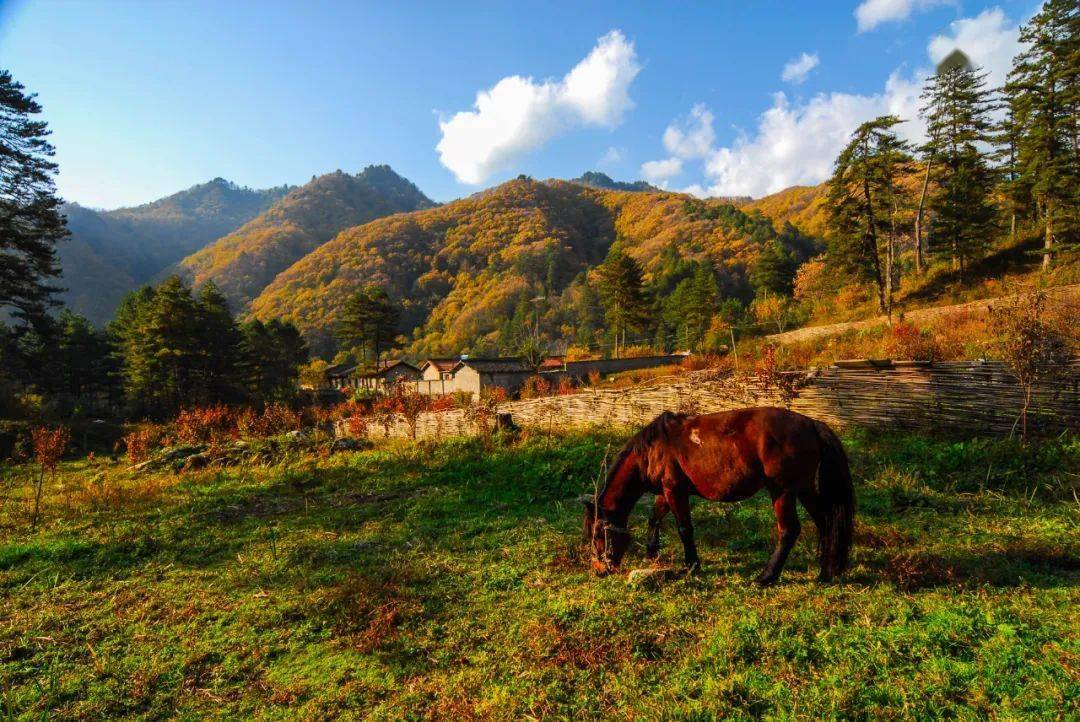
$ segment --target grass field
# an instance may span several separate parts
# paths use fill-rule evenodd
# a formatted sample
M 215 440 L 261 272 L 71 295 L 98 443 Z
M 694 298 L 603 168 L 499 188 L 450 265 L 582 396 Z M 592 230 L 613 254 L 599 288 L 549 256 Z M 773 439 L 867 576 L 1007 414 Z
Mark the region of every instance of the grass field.
M 0 719 L 232 718 L 608 718 L 1075 718 L 1080 713 L 1079 508 L 1075 497 L 1080 441 L 1064 437 L 1027 451 L 1006 442 L 928 440 L 913 436 L 848 433 L 860 505 L 854 567 L 840 584 L 815 583 L 814 530 L 808 524 L 780 585 L 763 591 L 746 584 L 764 563 L 772 543 L 772 515 L 764 495 L 738 505 L 695 504 L 703 572 L 656 587 L 630 586 L 624 576 L 595 579 L 579 558 L 580 510 L 573 498 L 591 486 L 606 448 L 624 437 L 601 432 L 532 439 L 489 449 L 475 441 L 389 446 L 321 459 L 303 457 L 283 466 L 136 477 L 110 461 L 68 463 L 48 493 L 44 523 L 31 532 L 24 503 L 30 468 L 8 466 L 0 485 Z M 676 562 L 680 545 L 667 521 L 663 558 Z M 629 568 L 644 564 L 639 546 L 628 557 Z M 646 509 L 644 501 L 631 523 L 640 530 Z

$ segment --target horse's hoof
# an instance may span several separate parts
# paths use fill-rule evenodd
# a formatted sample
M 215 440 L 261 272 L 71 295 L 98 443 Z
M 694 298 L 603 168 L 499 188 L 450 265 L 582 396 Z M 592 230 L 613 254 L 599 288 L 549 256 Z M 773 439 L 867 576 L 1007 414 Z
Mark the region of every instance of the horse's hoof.
M 682 569 L 684 575 L 698 575 L 701 571 L 701 566 L 700 562 L 693 562 L 684 565 Z
M 751 583 L 760 588 L 765 588 L 774 585 L 777 580 L 776 578 L 760 575 L 753 579 Z

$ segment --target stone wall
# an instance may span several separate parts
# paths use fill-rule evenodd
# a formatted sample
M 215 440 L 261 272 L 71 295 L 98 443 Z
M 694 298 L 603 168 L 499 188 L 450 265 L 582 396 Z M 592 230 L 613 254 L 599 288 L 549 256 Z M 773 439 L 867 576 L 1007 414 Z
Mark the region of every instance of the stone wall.
M 1007 437 L 1014 427 L 1022 401 L 1022 390 L 998 362 L 954 362 L 929 365 L 898 365 L 881 368 L 828 368 L 797 374 L 800 383 L 805 384 L 789 407 L 840 428 L 851 425 L 873 428 L 915 429 Z M 502 403 L 498 411 L 511 413 L 516 424 L 551 429 L 597 424 L 605 426 L 639 426 L 665 410 L 708 413 L 749 406 L 784 405 L 774 390 L 764 389 L 756 379 L 703 371 L 658 379 L 629 389 L 586 389 L 574 394 Z M 1065 365 L 1057 378 L 1036 388 L 1028 427 L 1041 434 L 1080 428 L 1080 358 Z M 418 437 L 475 434 L 475 427 L 460 410 L 423 414 L 418 423 Z M 390 435 L 408 435 L 407 425 L 400 421 L 391 428 Z M 373 427 L 368 433 L 381 437 L 382 427 Z

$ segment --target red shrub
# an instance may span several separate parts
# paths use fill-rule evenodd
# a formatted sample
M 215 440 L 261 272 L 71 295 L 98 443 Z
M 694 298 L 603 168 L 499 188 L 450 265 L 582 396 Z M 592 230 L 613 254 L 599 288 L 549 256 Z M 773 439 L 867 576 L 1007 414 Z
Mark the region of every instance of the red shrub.
M 364 437 L 367 433 L 368 427 L 366 419 L 362 416 L 358 415 L 354 415 L 346 418 L 346 426 L 348 434 L 353 437 Z
M 520 395 L 522 399 L 540 398 L 551 395 L 551 384 L 545 379 L 537 375 L 526 378 L 521 390 Z
M 160 427 L 146 425 L 138 428 L 134 431 L 124 436 L 122 440 L 127 458 L 132 465 L 138 464 L 148 459 L 152 449 L 161 443 L 163 434 Z
M 44 471 L 50 474 L 54 473 L 70 439 L 70 434 L 67 428 L 62 425 L 54 429 L 43 427 L 36 428 L 31 431 L 32 439 L 32 445 L 35 459 Z
M 438 412 L 447 411 L 459 408 L 459 403 L 453 396 L 447 395 L 446 395 L 433 398 L 430 411 Z
M 242 415 L 238 422 L 239 431 L 245 436 L 256 437 L 272 436 L 301 428 L 302 422 L 301 416 L 284 404 L 269 404 L 261 414 L 250 413 Z
M 934 338 L 928 333 L 922 331 L 908 321 L 900 321 L 887 329 L 884 340 L 884 353 L 888 358 L 919 360 L 933 360 L 941 357 L 941 352 Z
M 174 440 L 178 443 L 187 444 L 216 443 L 237 437 L 237 411 L 225 405 L 219 404 L 211 406 L 182 409 L 172 424 Z

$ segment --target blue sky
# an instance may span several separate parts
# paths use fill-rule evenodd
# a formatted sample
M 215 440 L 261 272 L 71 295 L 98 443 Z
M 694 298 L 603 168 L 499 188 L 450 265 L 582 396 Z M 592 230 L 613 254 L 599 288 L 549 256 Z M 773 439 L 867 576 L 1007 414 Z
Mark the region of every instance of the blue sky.
M 0 64 L 40 97 L 62 167 L 57 186 L 68 200 L 108 208 L 144 202 L 217 176 L 254 187 L 302 183 L 323 172 L 387 162 L 438 201 L 456 198 L 523 172 L 538 178 L 571 177 L 593 168 L 626 180 L 646 176 L 665 187 L 704 194 L 764 194 L 792 184 L 820 181 L 844 137 L 857 123 L 886 110 L 913 117 L 921 75 L 957 44 L 999 77 L 1015 50 L 1016 25 L 1034 13 L 1038 3 L 922 0 L 866 0 L 862 2 L 571 3 L 257 2 L 0 2 Z M 917 139 L 920 125 L 912 120 L 905 132 Z M 480 111 L 475 105 L 479 93 L 488 93 Z

